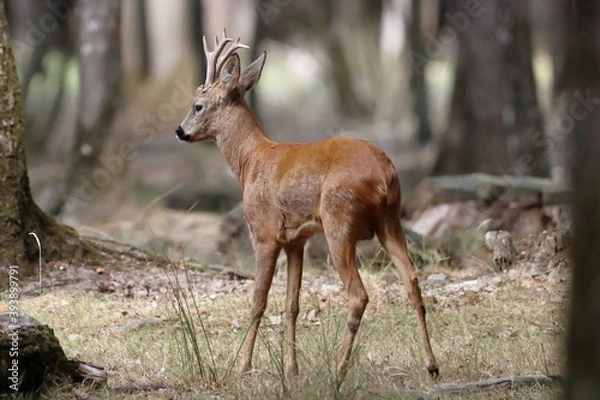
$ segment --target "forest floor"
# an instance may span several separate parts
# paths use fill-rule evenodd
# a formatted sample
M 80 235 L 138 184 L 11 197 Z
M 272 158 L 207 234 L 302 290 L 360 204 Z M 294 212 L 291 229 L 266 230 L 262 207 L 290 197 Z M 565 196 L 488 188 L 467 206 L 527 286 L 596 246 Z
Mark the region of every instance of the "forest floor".
M 428 377 L 422 365 L 422 349 L 416 328 L 416 318 L 403 287 L 390 267 L 375 268 L 367 263 L 360 271 L 370 296 L 348 375 L 340 383 L 333 371 L 335 352 L 345 324 L 346 298 L 340 280 L 329 266 L 307 268 L 303 280 L 298 335 L 300 376 L 288 380 L 281 371 L 285 350 L 283 314 L 285 299 L 285 263 L 279 266 L 255 354 L 254 373 L 242 375 L 235 373 L 253 288 L 252 269 L 237 274 L 216 264 L 184 263 L 182 254 L 210 252 L 219 215 L 158 210 L 142 222 L 129 220 L 100 228 L 79 230 L 83 235 L 100 238 L 102 243 L 123 252 L 104 265 L 88 265 L 80 261 L 51 263 L 44 268 L 41 293 L 36 282 L 22 282 L 19 309 L 53 328 L 67 355 L 104 367 L 109 373 L 108 387 L 96 389 L 85 386 L 54 391 L 50 398 L 71 398 L 74 391 L 81 398 L 142 398 L 146 399 L 199 398 L 373 398 L 548 399 L 560 393 L 560 384 L 534 384 L 455 394 L 437 391 L 446 384 L 472 382 L 495 378 L 530 375 L 560 375 L 562 368 L 570 267 L 565 249 L 553 254 L 540 253 L 541 243 L 552 238 L 549 232 L 515 242 L 518 255 L 517 263 L 506 272 L 495 271 L 482 260 L 469 263 L 469 268 L 453 269 L 432 264 L 419 271 L 434 350 L 440 363 L 441 377 L 435 382 Z M 169 257 L 169 262 L 159 261 L 121 243 L 129 238 L 138 238 L 132 243 Z M 192 319 L 192 330 L 181 313 L 182 301 Z M 148 390 L 135 389 L 131 384 L 161 384 Z

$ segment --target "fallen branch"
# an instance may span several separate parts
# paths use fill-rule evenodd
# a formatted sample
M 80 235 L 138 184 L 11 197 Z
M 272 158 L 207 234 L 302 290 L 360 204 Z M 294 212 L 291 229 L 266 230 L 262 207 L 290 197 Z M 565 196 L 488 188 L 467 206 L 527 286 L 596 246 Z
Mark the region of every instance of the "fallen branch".
M 136 330 L 150 326 L 173 322 L 177 321 L 176 319 L 164 318 L 146 318 L 142 319 L 135 319 L 123 325 L 113 326 L 107 329 L 112 332 L 127 332 L 131 331 Z
M 216 266 L 212 268 L 215 270 L 220 270 L 221 275 L 225 276 L 231 280 L 252 280 L 254 279 L 254 275 L 235 269 L 225 267 L 221 268 L 215 268 Z
M 507 388 L 514 389 L 518 387 L 541 385 L 560 382 L 561 378 L 560 376 L 550 375 L 527 375 L 523 376 L 517 376 L 503 377 L 479 381 L 474 382 L 441 384 L 431 388 L 428 392 L 435 393 L 444 393 L 455 394 L 467 391 L 482 391 L 503 388 Z
M 152 382 L 148 383 L 140 383 L 120 385 L 109 388 L 114 391 L 125 393 L 132 393 L 140 391 L 154 391 L 167 388 L 167 385 L 162 382 Z
M 148 262 L 153 261 L 159 263 L 168 264 L 172 262 L 169 259 L 129 244 L 108 238 L 102 238 L 94 236 L 82 236 L 86 241 L 94 242 L 101 250 L 111 254 L 120 256 L 124 254 L 129 256 L 134 259 Z M 209 264 L 200 264 L 189 261 L 185 261 L 186 266 L 198 270 L 209 272 L 216 272 L 232 280 L 250 280 L 254 279 L 254 275 L 231 268 L 219 265 Z
M 68 359 L 69 364 L 73 378 L 77 382 L 85 382 L 95 387 L 100 387 L 106 384 L 108 377 L 108 373 L 101 367 L 94 365 L 90 363 L 81 361 L 76 359 Z

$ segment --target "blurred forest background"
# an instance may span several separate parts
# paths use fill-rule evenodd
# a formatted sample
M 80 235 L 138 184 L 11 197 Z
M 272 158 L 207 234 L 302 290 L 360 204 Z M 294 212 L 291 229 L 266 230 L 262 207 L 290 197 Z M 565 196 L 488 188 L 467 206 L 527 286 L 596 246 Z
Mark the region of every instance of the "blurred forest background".
M 5 0 L 26 110 L 28 166 L 34 197 L 42 209 L 75 226 L 119 216 L 120 206 L 161 201 L 174 208 L 219 211 L 229 210 L 240 198 L 239 187 L 214 145 L 182 146 L 172 133 L 191 105 L 191 95 L 204 78 L 203 34 L 211 40 L 225 28 L 251 47 L 240 54 L 245 65 L 265 49 L 269 55 L 260 84 L 250 100 L 269 136 L 278 141 L 312 141 L 340 135 L 370 139 L 384 148 L 397 163 L 406 194 L 423 176 L 480 172 L 513 176 L 534 175 L 566 180 L 566 149 L 574 118 L 589 112 L 597 102 L 580 92 L 574 103 L 564 103 L 560 80 L 569 33 L 568 25 L 569 1 L 451 0 L 375 0 L 371 1 L 237 0 L 208 1 L 190 0 L 110 0 L 78 3 L 74 0 Z
M 151 239 L 161 236 L 151 217 L 166 207 L 186 211 L 162 222 L 172 226 L 163 235 L 181 248 L 214 239 L 210 226 L 227 223 L 227 218 L 199 219 L 187 210 L 227 212 L 242 198 L 239 187 L 216 146 L 209 144 L 186 145 L 175 138 L 173 132 L 190 108 L 194 90 L 204 79 L 202 36 L 215 37 L 226 26 L 231 37 L 240 36 L 251 50 L 239 53 L 245 66 L 265 49 L 269 54 L 261 81 L 249 100 L 269 136 L 276 141 L 311 141 L 342 135 L 372 140 L 386 150 L 398 168 L 405 195 L 427 176 L 479 173 L 501 176 L 504 187 L 520 188 L 520 181 L 533 182 L 534 197 L 496 201 L 504 192 L 488 191 L 482 203 L 478 197 L 431 209 L 434 222 L 423 235 L 438 238 L 447 232 L 460 233 L 456 223 L 440 233 L 438 221 L 467 224 L 473 235 L 509 228 L 503 222 L 531 225 L 526 233 L 539 235 L 523 253 L 537 255 L 550 242 L 552 256 L 565 251 L 562 232 L 548 239 L 546 228 L 557 221 L 552 214 L 572 202 L 573 230 L 568 220 L 566 238 L 573 232 L 572 250 L 574 269 L 568 346 L 570 374 L 584 377 L 579 385 L 569 381 L 566 389 L 594 399 L 600 393 L 598 352 L 600 332 L 597 287 L 600 258 L 600 174 L 600 112 L 600 6 L 596 0 L 328 0 L 204 0 L 4 0 L 25 109 L 26 129 L 22 129 L 13 67 L 2 12 L 0 50 L 0 86 L 3 97 L 0 133 L 0 223 L 0 263 L 38 260 L 38 252 L 28 232 L 39 232 L 47 260 L 85 257 L 94 251 L 88 244 L 63 245 L 68 237 L 77 241 L 75 232 L 46 218 L 31 200 L 20 141 L 24 134 L 31 190 L 40 209 L 79 230 L 113 221 L 130 224 L 132 235 L 149 228 Z M 544 189 L 559 182 L 566 189 L 567 197 L 550 203 Z M 537 264 L 546 271 L 563 267 L 543 260 Z M 61 247 L 71 247 L 70 253 L 57 254 Z M 481 236 L 473 251 L 483 250 Z M 499 226 L 482 223 L 497 218 Z M 116 240 L 132 241 L 125 234 Z

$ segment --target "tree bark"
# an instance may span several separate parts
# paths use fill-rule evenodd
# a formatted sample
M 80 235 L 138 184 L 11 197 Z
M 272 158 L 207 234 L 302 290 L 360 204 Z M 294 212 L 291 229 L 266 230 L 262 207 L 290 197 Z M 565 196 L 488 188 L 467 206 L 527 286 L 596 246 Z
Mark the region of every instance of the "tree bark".
M 0 2 L 0 119 L 0 214 L 0 266 L 18 265 L 20 277 L 34 272 L 34 262 L 39 258 L 36 240 L 28 234 L 33 231 L 39 238 L 44 248 L 43 255 L 45 259 L 60 259 L 73 257 L 82 251 L 83 247 L 75 232 L 67 227 L 59 225 L 40 210 L 32 199 L 27 172 L 24 144 L 25 127 L 20 87 L 8 32 L 8 26 L 4 12 L 4 4 Z M 0 288 L 7 286 L 6 271 L 3 271 L 0 281 Z
M 121 93 L 120 89 L 122 72 L 120 45 L 120 0 L 82 0 L 76 10 L 79 14 L 80 20 L 79 66 L 81 86 L 80 106 L 76 124 L 76 136 L 67 167 L 66 176 L 63 187 L 57 198 L 56 203 L 49 207 L 49 211 L 62 214 L 68 222 L 79 223 L 105 218 L 114 212 L 114 208 L 106 206 L 106 202 L 118 203 L 121 199 L 110 198 L 118 193 L 128 162 L 134 151 L 131 142 L 125 142 L 118 136 L 122 131 L 115 122 L 118 111 L 121 106 Z
M 467 0 L 458 0 L 456 11 L 444 15 L 449 21 L 443 34 L 459 39 L 458 61 L 448 129 L 442 142 L 438 159 L 434 170 L 434 174 L 455 174 L 477 172 L 500 174 L 545 176 L 549 171 L 542 133 L 542 119 L 537 100 L 531 58 L 532 52 L 531 48 L 528 15 L 528 1 L 506 0 L 484 0 L 478 3 Z
M 571 176 L 574 189 L 574 201 L 573 208 L 574 226 L 573 255 L 574 265 L 567 346 L 567 377 L 565 398 L 572 400 L 600 398 L 600 310 L 600 224 L 600 129 L 600 26 L 600 5 L 597 0 L 573 0 L 567 16 L 569 22 L 567 51 L 563 73 L 557 80 L 557 88 L 565 115 L 572 117 L 573 157 Z

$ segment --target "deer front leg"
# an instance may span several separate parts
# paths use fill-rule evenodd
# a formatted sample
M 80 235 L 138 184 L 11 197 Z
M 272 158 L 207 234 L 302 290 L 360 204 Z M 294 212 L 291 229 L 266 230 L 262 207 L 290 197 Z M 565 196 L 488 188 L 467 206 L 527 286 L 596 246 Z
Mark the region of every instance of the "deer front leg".
M 287 288 L 286 311 L 287 352 L 286 371 L 290 375 L 298 375 L 298 368 L 296 350 L 296 323 L 299 312 L 299 297 L 301 286 L 301 282 L 303 266 L 303 260 L 304 242 L 289 245 L 284 248 L 288 259 L 287 274 Z
M 240 368 L 240 372 L 246 372 L 252 369 L 252 357 L 258 329 L 266 308 L 268 295 L 274 275 L 277 257 L 279 253 L 280 249 L 276 244 L 255 243 L 255 259 L 256 257 L 255 285 L 250 316 L 250 324 L 245 339 L 243 347 Z

